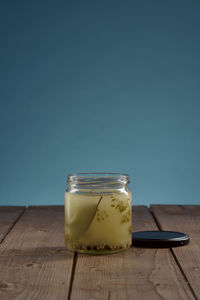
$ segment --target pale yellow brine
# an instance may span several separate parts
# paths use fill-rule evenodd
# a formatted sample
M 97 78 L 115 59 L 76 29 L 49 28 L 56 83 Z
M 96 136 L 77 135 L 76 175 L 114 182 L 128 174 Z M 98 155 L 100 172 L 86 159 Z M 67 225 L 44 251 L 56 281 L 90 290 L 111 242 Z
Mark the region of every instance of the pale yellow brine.
M 99 254 L 119 252 L 130 247 L 132 242 L 132 211 L 131 192 L 124 189 L 121 191 L 115 191 L 96 193 L 90 191 L 83 193 L 73 193 L 65 192 L 65 242 L 68 249 L 84 253 Z

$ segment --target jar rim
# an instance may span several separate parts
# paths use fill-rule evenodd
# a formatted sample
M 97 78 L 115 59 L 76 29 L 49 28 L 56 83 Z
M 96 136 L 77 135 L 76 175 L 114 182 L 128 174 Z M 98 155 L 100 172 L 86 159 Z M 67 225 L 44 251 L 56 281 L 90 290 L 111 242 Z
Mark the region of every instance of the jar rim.
M 91 172 L 87 173 L 87 172 L 85 173 L 72 173 L 67 176 L 68 182 L 78 182 L 76 181 L 84 182 L 89 180 L 93 181 L 106 180 L 110 181 L 114 181 L 119 182 L 117 181 L 129 183 L 129 175 L 124 173 L 120 173 L 104 172 Z

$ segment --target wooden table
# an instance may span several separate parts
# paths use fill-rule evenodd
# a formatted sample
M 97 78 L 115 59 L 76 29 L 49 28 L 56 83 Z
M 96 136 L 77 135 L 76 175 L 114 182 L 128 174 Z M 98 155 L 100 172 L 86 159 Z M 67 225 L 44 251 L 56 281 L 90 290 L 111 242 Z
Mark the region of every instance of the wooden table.
M 63 206 L 29 207 L 0 207 L 0 299 L 5 300 L 9 299 L 24 300 L 34 299 L 39 300 L 86 299 L 84 300 L 120 299 L 124 300 L 129 299 L 153 300 L 162 299 L 200 299 L 200 206 L 191 206 L 153 205 L 150 210 L 144 206 L 133 207 L 133 231 L 144 230 L 171 230 L 182 231 L 190 235 L 191 241 L 189 245 L 182 247 L 170 249 L 156 249 L 132 248 L 119 254 L 99 256 L 78 255 L 68 251 L 64 244 L 64 210 Z

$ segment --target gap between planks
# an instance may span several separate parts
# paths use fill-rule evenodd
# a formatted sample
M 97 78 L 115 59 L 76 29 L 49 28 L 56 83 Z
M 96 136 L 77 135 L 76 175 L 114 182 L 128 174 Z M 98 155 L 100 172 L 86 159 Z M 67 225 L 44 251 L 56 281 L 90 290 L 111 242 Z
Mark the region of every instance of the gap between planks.
M 76 252 L 74 252 L 73 261 L 71 272 L 70 281 L 68 295 L 67 300 L 70 300 L 71 299 L 71 295 L 72 291 L 74 278 L 75 274 L 76 265 L 77 263 L 78 253 Z
M 23 207 L 22 210 L 13 222 L 12 224 L 5 233 L 3 237 L 1 238 L 0 243 L 0 244 L 3 243 L 3 242 L 6 238 L 8 235 L 12 230 L 15 226 L 19 220 L 25 212 L 26 211 L 26 207 Z
M 188 278 L 187 277 L 187 276 L 184 271 L 178 259 L 178 258 L 174 252 L 172 248 L 169 248 L 170 251 L 181 272 L 185 280 L 188 285 L 188 286 L 190 289 L 192 294 L 196 300 L 198 300 L 198 298 L 195 293 L 190 283 Z M 153 210 L 151 206 L 150 207 L 149 209 L 156 224 L 159 230 L 163 230 L 162 226 L 158 219 L 157 220 L 156 215 Z

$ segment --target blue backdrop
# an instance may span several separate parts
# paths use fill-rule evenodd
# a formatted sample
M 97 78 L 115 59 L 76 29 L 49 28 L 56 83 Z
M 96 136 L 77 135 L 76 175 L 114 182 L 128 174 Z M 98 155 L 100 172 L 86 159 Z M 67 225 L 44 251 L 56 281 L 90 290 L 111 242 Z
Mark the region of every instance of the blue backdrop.
M 163 203 L 200 204 L 199 186 L 200 170 L 200 20 L 200 1 L 171 0 L 167 1 L 154 0 L 130 1 L 105 0 L 97 1 L 37 1 L 1 1 L 0 18 L 1 41 L 0 48 L 0 78 L 1 82 L 0 97 L 1 104 L 0 117 L 1 144 L 0 149 L 0 205 L 19 205 L 62 204 L 67 174 L 73 172 L 109 172 L 125 172 L 130 175 L 134 194 L 133 204 Z

